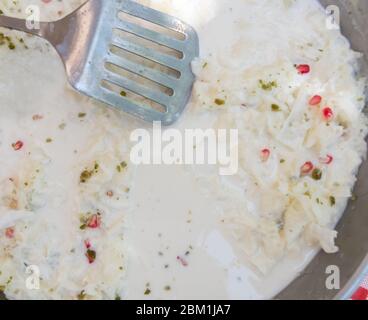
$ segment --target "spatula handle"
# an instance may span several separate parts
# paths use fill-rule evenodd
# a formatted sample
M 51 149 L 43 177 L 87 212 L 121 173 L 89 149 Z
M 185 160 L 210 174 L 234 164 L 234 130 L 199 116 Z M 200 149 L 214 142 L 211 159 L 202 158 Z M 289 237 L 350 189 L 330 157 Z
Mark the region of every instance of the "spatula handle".
M 53 23 L 44 22 L 34 23 L 29 20 L 20 19 L 6 16 L 2 15 L 0 15 L 0 27 L 4 27 L 6 28 L 13 29 L 25 32 L 31 34 L 46 38 L 46 36 L 50 31 L 53 27 Z

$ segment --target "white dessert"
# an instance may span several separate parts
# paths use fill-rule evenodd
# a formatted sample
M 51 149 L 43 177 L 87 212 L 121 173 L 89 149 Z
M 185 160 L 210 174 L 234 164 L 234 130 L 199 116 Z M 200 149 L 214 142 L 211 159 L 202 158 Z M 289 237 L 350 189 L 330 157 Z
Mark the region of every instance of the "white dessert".
M 358 168 L 366 152 L 367 121 L 363 114 L 365 81 L 356 77 L 358 54 L 352 51 L 348 42 L 338 31 L 326 29 L 324 10 L 317 1 L 292 0 L 200 0 L 154 0 L 141 2 L 179 17 L 195 27 L 200 37 L 201 56 L 192 66 L 197 77 L 192 98 L 183 117 L 174 127 L 180 130 L 187 128 L 237 128 L 239 132 L 239 170 L 235 176 L 219 176 L 217 166 L 136 166 L 129 161 L 131 144 L 129 136 L 132 129 L 151 126 L 89 99 L 73 91 L 67 83 L 62 64 L 54 50 L 43 40 L 14 31 L 0 30 L 10 39 L 0 36 L 0 54 L 2 70 L 0 74 L 0 287 L 9 299 L 87 299 L 172 298 L 239 299 L 270 298 L 279 292 L 300 272 L 319 247 L 329 253 L 336 252 L 334 227 L 352 194 Z M 27 6 L 36 2 L 40 7 L 43 21 L 59 19 L 84 1 L 0 1 L 0 7 L 4 14 L 24 17 Z M 29 289 L 29 271 L 40 270 L 40 289 Z

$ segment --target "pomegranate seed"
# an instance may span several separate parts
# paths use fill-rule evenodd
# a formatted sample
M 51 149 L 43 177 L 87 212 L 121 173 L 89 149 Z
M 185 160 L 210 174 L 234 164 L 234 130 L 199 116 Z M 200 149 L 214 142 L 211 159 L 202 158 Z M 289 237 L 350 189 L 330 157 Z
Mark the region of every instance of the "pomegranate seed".
M 177 256 L 177 260 L 184 266 L 187 267 L 185 266 L 189 266 L 188 265 L 187 261 L 183 258 L 179 256 Z
M 324 164 L 327 164 L 328 165 L 332 163 L 334 159 L 331 155 L 328 155 L 324 158 L 320 158 L 320 162 Z
M 307 162 L 301 167 L 300 172 L 301 170 L 301 175 L 306 175 L 308 174 L 313 170 L 314 166 L 312 162 Z
M 101 219 L 99 215 L 97 214 L 93 214 L 89 219 L 87 225 L 90 228 L 95 229 L 99 227 L 101 223 Z
M 368 300 L 368 289 L 364 288 L 365 287 L 360 287 L 357 291 L 352 297 L 352 300 L 356 300 L 363 301 Z
M 306 64 L 300 64 L 302 65 L 297 65 L 296 68 L 297 69 L 299 74 L 308 74 L 310 71 L 310 66 Z
M 332 119 L 334 115 L 333 111 L 330 107 L 326 107 L 322 110 L 323 116 L 325 119 L 326 120 L 328 121 Z
M 271 153 L 269 149 L 263 149 L 261 152 L 261 160 L 265 162 L 266 161 L 269 159 Z
M 21 141 L 17 141 L 17 142 L 12 144 L 13 149 L 16 151 L 20 150 L 24 145 L 25 144 Z
M 322 99 L 322 97 L 318 95 L 316 95 L 312 97 L 309 102 L 309 105 L 314 106 L 315 106 L 321 103 Z
M 14 232 L 15 232 L 14 228 L 10 227 L 6 229 L 5 232 L 5 236 L 10 239 L 14 238 Z
M 91 244 L 89 240 L 85 240 L 84 242 L 85 246 L 87 249 L 91 248 Z

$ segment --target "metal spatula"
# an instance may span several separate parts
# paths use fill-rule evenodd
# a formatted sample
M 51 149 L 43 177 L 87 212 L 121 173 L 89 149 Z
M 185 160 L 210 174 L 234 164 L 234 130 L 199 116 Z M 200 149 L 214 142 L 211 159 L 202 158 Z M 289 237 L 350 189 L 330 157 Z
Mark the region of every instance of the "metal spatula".
M 162 121 L 162 125 L 169 125 L 175 122 L 183 111 L 190 97 L 194 78 L 191 68 L 191 62 L 199 53 L 198 37 L 194 29 L 178 19 L 129 0 L 89 0 L 73 13 L 55 22 L 40 22 L 38 30 L 28 27 L 35 25 L 29 21 L 0 15 L 0 26 L 19 30 L 45 38 L 53 45 L 63 60 L 70 84 L 77 90 L 87 95 L 147 121 Z M 147 22 L 161 29 L 149 28 L 138 22 Z M 122 14 L 137 19 L 137 22 L 123 17 Z M 135 57 L 150 62 L 145 64 Z M 162 109 L 156 108 L 157 103 Z

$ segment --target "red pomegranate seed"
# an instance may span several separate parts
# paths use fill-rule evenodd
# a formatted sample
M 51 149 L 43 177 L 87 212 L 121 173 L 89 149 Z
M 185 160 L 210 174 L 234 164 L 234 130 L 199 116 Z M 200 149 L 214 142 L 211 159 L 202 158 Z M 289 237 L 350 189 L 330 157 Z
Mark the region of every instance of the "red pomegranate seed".
M 95 229 L 99 227 L 100 227 L 101 223 L 101 217 L 97 214 L 93 214 L 89 219 L 87 225 L 90 228 Z
M 309 105 L 314 106 L 315 106 L 321 103 L 322 99 L 322 97 L 318 95 L 316 95 L 312 97 L 309 102 Z
M 20 150 L 24 145 L 25 144 L 21 141 L 17 141 L 17 142 L 12 144 L 13 149 L 16 151 Z
M 363 301 L 368 300 L 368 289 L 364 288 L 365 287 L 360 287 L 352 297 L 352 300 L 356 300 Z
M 261 152 L 261 160 L 265 162 L 266 161 L 269 159 L 271 153 L 269 149 L 263 149 Z
M 324 158 L 320 158 L 320 162 L 324 164 L 327 164 L 328 165 L 332 163 L 334 159 L 333 156 L 329 155 L 328 155 Z
M 10 239 L 14 238 L 14 234 L 15 232 L 14 228 L 10 227 L 6 229 L 5 232 L 5 236 Z
M 314 166 L 312 162 L 307 162 L 301 167 L 300 172 L 301 170 L 301 175 L 306 175 L 308 174 L 313 170 Z
M 296 68 L 297 69 L 299 74 L 306 74 L 310 72 L 310 66 L 306 64 L 300 64 L 302 65 L 297 65 Z
M 324 119 L 328 121 L 331 120 L 334 116 L 333 110 L 329 107 L 325 107 L 322 111 Z
M 91 244 L 89 240 L 85 240 L 84 243 L 84 244 L 87 249 L 91 248 Z

